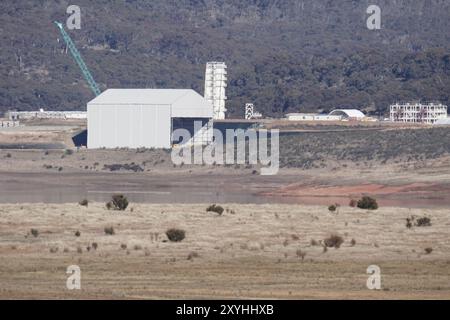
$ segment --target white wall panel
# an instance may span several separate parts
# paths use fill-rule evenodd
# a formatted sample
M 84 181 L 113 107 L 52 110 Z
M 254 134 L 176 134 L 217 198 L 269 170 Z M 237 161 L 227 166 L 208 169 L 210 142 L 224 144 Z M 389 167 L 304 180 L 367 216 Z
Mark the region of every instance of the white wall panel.
M 101 126 L 100 135 L 99 133 L 100 141 L 100 147 L 113 148 L 117 147 L 116 140 L 116 132 L 115 128 L 116 124 L 116 106 L 100 106 L 99 109 L 99 119 Z
M 136 118 L 136 115 L 133 109 L 128 106 L 121 105 L 116 107 L 116 126 L 115 130 L 116 134 L 116 146 L 121 147 L 127 146 L 128 147 L 134 147 L 131 145 L 132 141 L 131 134 L 132 122 L 133 118 Z
M 137 148 L 141 147 L 154 148 L 171 148 L 171 143 L 170 139 L 171 133 L 171 107 L 167 105 L 88 105 L 88 148 L 92 149 L 99 148 Z

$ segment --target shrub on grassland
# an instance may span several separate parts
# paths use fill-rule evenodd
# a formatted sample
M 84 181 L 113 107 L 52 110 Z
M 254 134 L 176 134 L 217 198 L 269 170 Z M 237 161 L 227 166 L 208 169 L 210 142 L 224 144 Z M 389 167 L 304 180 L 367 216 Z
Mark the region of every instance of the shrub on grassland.
M 167 238 L 172 242 L 181 242 L 185 237 L 185 231 L 180 229 L 170 229 L 166 231 Z
M 211 205 L 205 210 L 208 212 L 214 212 L 220 214 L 218 215 L 222 215 L 224 211 L 224 208 L 221 206 L 214 204 L 212 205 Z
M 340 236 L 336 234 L 333 234 L 324 240 L 324 245 L 327 247 L 333 248 L 333 247 L 337 249 L 344 243 L 344 239 Z
M 34 237 L 38 237 L 39 235 L 39 231 L 36 229 L 31 229 L 30 232 Z
M 329 206 L 328 209 L 329 211 L 334 213 L 335 212 L 336 212 L 339 207 L 339 204 L 333 204 Z
M 108 235 L 114 235 L 115 233 L 114 228 L 112 227 L 105 227 L 104 230 L 105 234 Z
M 412 228 L 413 226 L 418 227 L 428 227 L 432 226 L 431 220 L 432 219 L 426 216 L 420 217 L 418 217 L 413 215 L 413 216 L 406 218 L 406 227 L 408 228 Z
M 108 210 L 125 211 L 129 204 L 128 200 L 124 195 L 118 194 L 120 195 L 114 195 L 112 196 L 112 200 L 106 204 L 106 206 Z
M 368 196 L 364 196 L 364 197 L 360 199 L 357 203 L 358 208 L 363 209 L 373 210 L 377 210 L 379 207 L 377 203 L 376 199 L 372 198 Z

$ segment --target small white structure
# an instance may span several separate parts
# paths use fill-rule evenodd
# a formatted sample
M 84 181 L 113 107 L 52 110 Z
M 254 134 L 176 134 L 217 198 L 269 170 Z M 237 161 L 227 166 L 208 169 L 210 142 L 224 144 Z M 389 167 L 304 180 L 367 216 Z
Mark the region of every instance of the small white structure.
M 248 120 L 256 119 L 260 119 L 264 116 L 259 112 L 257 112 L 256 113 L 255 108 L 253 103 L 247 103 L 245 106 L 245 119 Z
M 305 113 L 289 113 L 291 114 L 286 114 L 286 118 L 291 121 L 340 121 L 342 120 L 342 116 L 334 115 L 321 114 Z
M 342 120 L 354 120 L 359 121 L 363 120 L 366 116 L 360 110 L 354 109 L 337 109 L 330 112 L 331 117 L 332 116 L 341 116 L 342 118 Z
M 248 120 L 252 119 L 254 115 L 254 104 L 251 103 L 247 103 L 245 106 L 245 119 Z
M 290 114 L 286 114 L 286 118 L 291 121 L 314 121 L 314 118 L 315 114 L 301 113 L 288 113 Z
M 255 111 L 253 114 L 253 115 L 252 119 L 261 119 L 263 118 L 263 114 L 259 112 Z
M 0 120 L 0 128 L 6 128 L 19 127 L 21 122 L 12 120 L 3 121 L 5 120 Z
M 212 125 L 213 109 L 210 103 L 195 91 L 188 89 L 109 89 L 88 103 L 87 107 L 88 117 L 88 148 L 92 149 L 101 148 L 170 148 L 172 144 L 172 132 L 179 128 L 187 129 L 195 139 L 202 143 L 212 140 Z M 194 126 L 194 122 L 201 123 L 200 129 Z
M 436 104 L 432 103 L 428 104 L 415 103 L 411 103 L 401 104 L 397 103 L 390 106 L 390 120 L 393 122 L 422 123 L 432 124 L 439 120 L 447 118 L 447 106 L 440 104 Z
M 450 124 L 450 118 L 445 118 L 437 120 L 434 124 L 436 125 L 440 125 L 449 126 Z
M 227 99 L 226 95 L 227 79 L 227 65 L 223 62 L 208 62 L 206 66 L 205 81 L 205 91 L 204 96 L 207 101 L 213 106 L 214 114 L 213 118 L 216 120 L 221 120 L 225 119 L 226 110 L 225 103 Z

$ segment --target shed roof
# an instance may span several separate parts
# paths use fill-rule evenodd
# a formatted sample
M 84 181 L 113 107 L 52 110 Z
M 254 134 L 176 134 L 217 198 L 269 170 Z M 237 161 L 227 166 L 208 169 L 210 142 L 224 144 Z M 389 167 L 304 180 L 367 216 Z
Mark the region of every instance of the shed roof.
M 108 89 L 88 103 L 88 105 L 138 105 L 156 105 L 161 106 L 166 105 L 172 107 L 172 117 L 213 117 L 213 107 L 206 99 L 192 89 Z
M 360 110 L 354 109 L 336 109 L 331 112 L 330 115 L 341 115 L 343 114 L 350 118 L 363 118 L 366 116 Z

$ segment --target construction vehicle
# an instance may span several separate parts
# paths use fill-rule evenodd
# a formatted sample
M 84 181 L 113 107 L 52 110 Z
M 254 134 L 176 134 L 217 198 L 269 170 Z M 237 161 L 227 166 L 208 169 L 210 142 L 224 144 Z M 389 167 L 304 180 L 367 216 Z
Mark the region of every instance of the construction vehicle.
M 63 38 L 73 57 L 77 63 L 82 72 L 85 79 L 88 83 L 95 96 L 100 96 L 101 92 L 98 85 L 95 81 L 91 73 L 87 67 L 79 52 L 74 43 L 69 35 L 65 30 L 62 23 L 55 21 L 56 26 L 58 27 Z

